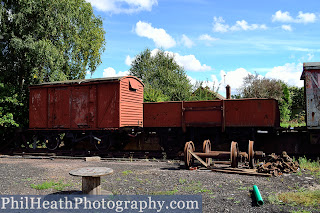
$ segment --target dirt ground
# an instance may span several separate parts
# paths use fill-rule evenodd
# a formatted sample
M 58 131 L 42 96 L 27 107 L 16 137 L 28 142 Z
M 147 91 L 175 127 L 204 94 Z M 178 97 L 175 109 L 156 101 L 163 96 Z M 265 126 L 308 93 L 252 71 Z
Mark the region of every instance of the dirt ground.
M 145 160 L 133 161 L 111 160 L 96 162 L 87 162 L 80 159 L 76 160 L 58 159 L 28 159 L 0 156 L 0 194 L 5 195 L 44 195 L 56 193 L 69 193 L 81 190 L 81 178 L 69 175 L 69 171 L 76 168 L 91 166 L 98 167 L 109 167 L 115 171 L 112 175 L 102 177 L 102 189 L 110 191 L 114 194 L 125 195 L 191 195 L 195 194 L 202 195 L 202 204 L 203 212 L 289 212 L 307 210 L 314 212 L 320 212 L 320 207 L 319 209 L 296 206 L 273 204 L 268 201 L 269 196 L 280 192 L 293 191 L 301 187 L 308 188 L 315 188 L 320 189 L 319 180 L 305 173 L 301 175 L 293 174 L 276 177 L 261 177 L 231 174 L 217 173 L 206 170 L 199 170 L 191 171 L 180 168 L 179 162 L 175 161 L 164 161 L 158 162 Z M 253 185 L 257 185 L 265 202 L 263 206 L 257 206 L 253 200 L 251 191 Z M 60 182 L 59 187 L 53 187 L 49 189 L 38 190 L 31 187 L 32 183 L 36 185 L 41 184 L 46 181 Z

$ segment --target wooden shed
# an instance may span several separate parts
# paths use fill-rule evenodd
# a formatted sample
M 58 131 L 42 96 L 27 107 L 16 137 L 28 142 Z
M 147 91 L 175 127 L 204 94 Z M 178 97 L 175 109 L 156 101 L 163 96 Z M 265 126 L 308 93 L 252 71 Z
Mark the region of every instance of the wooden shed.
M 29 129 L 67 129 L 74 130 L 85 129 L 89 130 L 114 129 L 118 129 L 124 127 L 143 127 L 143 84 L 140 79 L 133 76 L 126 76 L 122 77 L 117 77 L 77 80 L 64 81 L 45 83 L 38 85 L 30 86 L 29 115 Z

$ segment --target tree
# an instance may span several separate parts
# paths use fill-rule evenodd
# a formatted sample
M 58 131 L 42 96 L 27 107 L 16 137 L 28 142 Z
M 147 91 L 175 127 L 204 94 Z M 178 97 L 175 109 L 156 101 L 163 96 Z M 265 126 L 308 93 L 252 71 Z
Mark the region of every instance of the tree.
M 283 96 L 283 90 L 282 85 L 283 83 L 279 80 L 266 78 L 261 76 L 257 73 L 253 74 L 248 74 L 243 80 L 243 84 L 240 88 L 239 90 L 242 98 L 272 98 L 277 100 L 281 100 Z
M 157 51 L 153 56 L 152 52 L 148 48 L 135 57 L 134 61 L 132 62 L 130 70 L 130 74 L 139 78 L 144 82 L 145 86 L 145 101 L 161 101 L 163 100 L 172 101 L 189 100 L 191 93 L 191 85 L 183 68 L 177 64 L 173 57 L 167 53 L 162 50 Z
M 243 80 L 243 84 L 240 89 L 240 98 L 272 98 L 278 100 L 279 104 L 280 116 L 281 121 L 287 121 L 290 119 L 292 102 L 288 87 L 285 83 L 279 80 L 273 79 L 268 78 L 260 76 L 257 73 L 253 74 L 248 74 Z
M 212 91 L 209 86 L 203 86 L 204 83 L 208 84 L 208 81 L 196 81 L 195 85 L 192 86 L 194 87 L 193 90 L 194 90 L 192 94 L 192 100 L 213 100 L 217 99 L 217 95 L 220 85 L 217 88 L 214 83 L 214 86 L 213 84 Z
M 34 84 L 51 81 L 84 78 L 87 72 L 93 73 L 98 65 L 101 63 L 100 55 L 104 49 L 105 40 L 103 27 L 101 18 L 95 16 L 91 5 L 83 0 L 2 0 L 0 6 L 0 47 L 2 51 L 0 53 L 0 68 L 1 72 L 0 81 L 2 85 L 1 89 L 6 91 L 3 93 L 11 95 L 7 98 L 1 97 L 0 99 L 5 101 L 0 102 L 0 119 L 4 119 L 4 115 L 10 115 L 11 123 L 15 126 L 25 127 L 27 123 L 28 107 L 28 86 Z M 8 107 L 4 108 L 10 97 L 13 98 Z

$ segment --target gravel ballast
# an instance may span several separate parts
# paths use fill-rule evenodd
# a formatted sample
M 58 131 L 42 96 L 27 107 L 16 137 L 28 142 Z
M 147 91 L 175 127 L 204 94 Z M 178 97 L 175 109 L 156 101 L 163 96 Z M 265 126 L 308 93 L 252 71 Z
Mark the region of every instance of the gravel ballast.
M 202 200 L 203 212 L 289 212 L 306 209 L 307 210 L 320 210 L 300 206 L 296 206 L 273 204 L 268 201 L 268 197 L 276 193 L 282 192 L 293 191 L 301 187 L 309 189 L 320 189 L 319 180 L 303 172 L 302 175 L 292 174 L 275 177 L 262 177 L 233 174 L 217 173 L 202 169 L 191 171 L 180 168 L 179 162 L 175 161 L 163 161 L 159 162 L 146 160 L 130 161 L 109 160 L 97 162 L 91 161 L 87 162 L 80 159 L 75 160 L 61 159 L 36 159 L 10 158 L 2 157 L 0 160 L 0 195 L 43 195 L 61 193 L 70 193 L 81 190 L 81 178 L 69 175 L 69 171 L 76 168 L 86 167 L 90 166 L 95 167 L 108 167 L 114 169 L 114 174 L 102 177 L 101 185 L 103 190 L 111 191 L 113 194 L 122 195 L 194 195 L 192 194 L 202 195 Z M 253 201 L 251 192 L 253 185 L 257 185 L 265 202 L 263 206 L 256 206 Z M 48 189 L 38 190 L 31 186 L 43 184 L 46 181 L 60 183 L 59 187 L 52 187 Z

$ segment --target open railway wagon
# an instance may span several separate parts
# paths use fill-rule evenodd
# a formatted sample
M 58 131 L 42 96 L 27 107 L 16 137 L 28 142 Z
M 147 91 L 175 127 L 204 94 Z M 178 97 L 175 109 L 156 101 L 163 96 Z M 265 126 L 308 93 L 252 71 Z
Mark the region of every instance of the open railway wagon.
M 95 79 L 76 80 L 57 82 L 45 83 L 38 85 L 30 86 L 29 115 L 29 134 L 24 139 L 24 146 L 35 148 L 45 144 L 46 148 L 53 150 L 61 147 L 70 148 L 79 142 L 86 140 L 91 142 L 98 150 L 106 150 L 112 147 L 122 148 L 122 142 L 126 140 L 129 134 L 135 134 L 143 125 L 143 89 L 144 85 L 139 78 L 131 76 L 119 77 Z
M 148 136 L 146 137 L 149 141 L 158 140 L 162 148 L 171 154 L 181 152 L 186 141 L 193 141 L 196 147 L 201 147 L 203 141 L 207 139 L 215 142 L 215 149 L 225 150 L 233 140 L 238 140 L 240 148 L 245 148 L 248 140 L 254 140 L 258 131 L 267 131 L 271 132 L 280 125 L 278 104 L 276 100 L 272 99 L 241 99 L 233 100 L 229 99 L 227 100 L 197 101 L 159 102 L 161 103 L 144 103 L 144 131 Z

